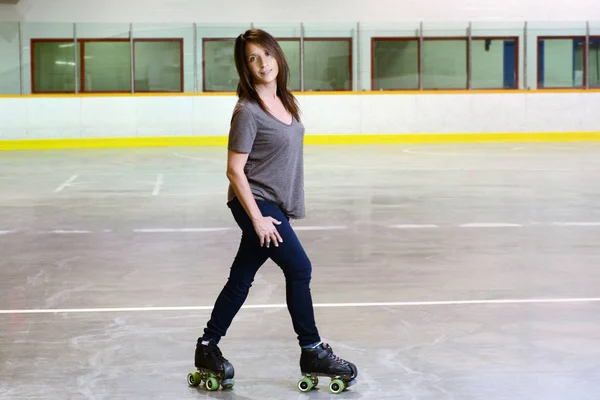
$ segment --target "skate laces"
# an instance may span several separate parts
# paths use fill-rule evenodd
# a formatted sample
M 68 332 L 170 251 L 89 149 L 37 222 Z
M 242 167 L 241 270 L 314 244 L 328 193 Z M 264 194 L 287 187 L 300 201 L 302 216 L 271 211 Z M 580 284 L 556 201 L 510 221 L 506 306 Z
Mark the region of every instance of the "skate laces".
M 327 357 L 334 361 L 344 365 L 347 364 L 347 361 L 341 358 L 335 354 L 334 353 L 331 347 L 327 344 L 325 347 L 327 353 Z
M 220 361 L 227 361 L 223 356 L 221 351 L 219 347 L 215 344 L 209 344 L 206 349 L 206 353 L 210 355 L 216 359 Z

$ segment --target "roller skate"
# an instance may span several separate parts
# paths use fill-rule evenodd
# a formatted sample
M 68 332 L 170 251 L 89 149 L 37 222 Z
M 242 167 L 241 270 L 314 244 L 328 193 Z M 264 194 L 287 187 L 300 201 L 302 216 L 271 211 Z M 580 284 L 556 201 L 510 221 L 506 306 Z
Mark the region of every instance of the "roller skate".
M 189 373 L 187 379 L 189 386 L 198 386 L 204 382 L 205 386 L 208 391 L 217 391 L 221 385 L 223 389 L 231 389 L 234 385 L 234 367 L 228 360 L 224 358 L 219 348 L 212 340 L 208 345 L 204 345 L 199 341 L 197 344 L 195 355 L 195 365 L 198 371 Z
M 318 386 L 318 376 L 326 376 L 331 378 L 329 389 L 331 393 L 338 394 L 355 384 L 358 373 L 355 364 L 342 359 L 336 356 L 331 348 L 328 344 L 322 343 L 314 348 L 306 349 L 302 349 L 300 364 L 301 372 L 304 377 L 297 384 L 298 389 L 302 392 L 307 392 Z

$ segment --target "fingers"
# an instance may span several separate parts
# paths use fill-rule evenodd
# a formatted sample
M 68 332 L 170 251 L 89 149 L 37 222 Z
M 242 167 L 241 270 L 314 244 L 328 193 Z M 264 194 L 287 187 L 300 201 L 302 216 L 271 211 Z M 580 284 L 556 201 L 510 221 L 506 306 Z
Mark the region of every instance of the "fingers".
M 267 223 L 260 227 L 257 232 L 260 240 L 260 245 L 261 247 L 265 246 L 269 248 L 272 242 L 277 248 L 283 240 L 280 234 L 277 230 L 274 225 L 280 225 L 281 222 L 271 217 L 267 217 L 265 222 Z

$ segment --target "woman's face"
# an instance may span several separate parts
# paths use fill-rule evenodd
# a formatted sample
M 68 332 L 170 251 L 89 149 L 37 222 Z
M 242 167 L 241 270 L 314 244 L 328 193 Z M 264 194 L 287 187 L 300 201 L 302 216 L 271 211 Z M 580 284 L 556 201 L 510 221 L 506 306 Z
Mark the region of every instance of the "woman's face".
M 261 84 L 264 85 L 273 84 L 277 85 L 277 78 L 279 70 L 277 61 L 273 54 L 268 50 L 254 43 L 247 43 L 245 50 L 247 64 L 252 74 L 255 85 Z

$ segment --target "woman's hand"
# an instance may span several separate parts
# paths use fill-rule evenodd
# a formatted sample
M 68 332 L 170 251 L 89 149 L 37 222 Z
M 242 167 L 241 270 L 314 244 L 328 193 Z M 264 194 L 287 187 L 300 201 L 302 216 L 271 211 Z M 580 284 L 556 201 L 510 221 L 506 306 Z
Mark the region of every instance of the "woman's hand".
M 290 225 L 293 225 L 295 221 L 295 219 L 291 218 L 288 219 Z
M 261 247 L 266 244 L 267 249 L 269 247 L 271 242 L 273 242 L 277 248 L 280 242 L 284 242 L 280 235 L 275 226 L 281 224 L 281 222 L 273 218 L 268 216 L 266 217 L 262 216 L 255 220 L 253 223 L 254 228 L 259 238 Z

